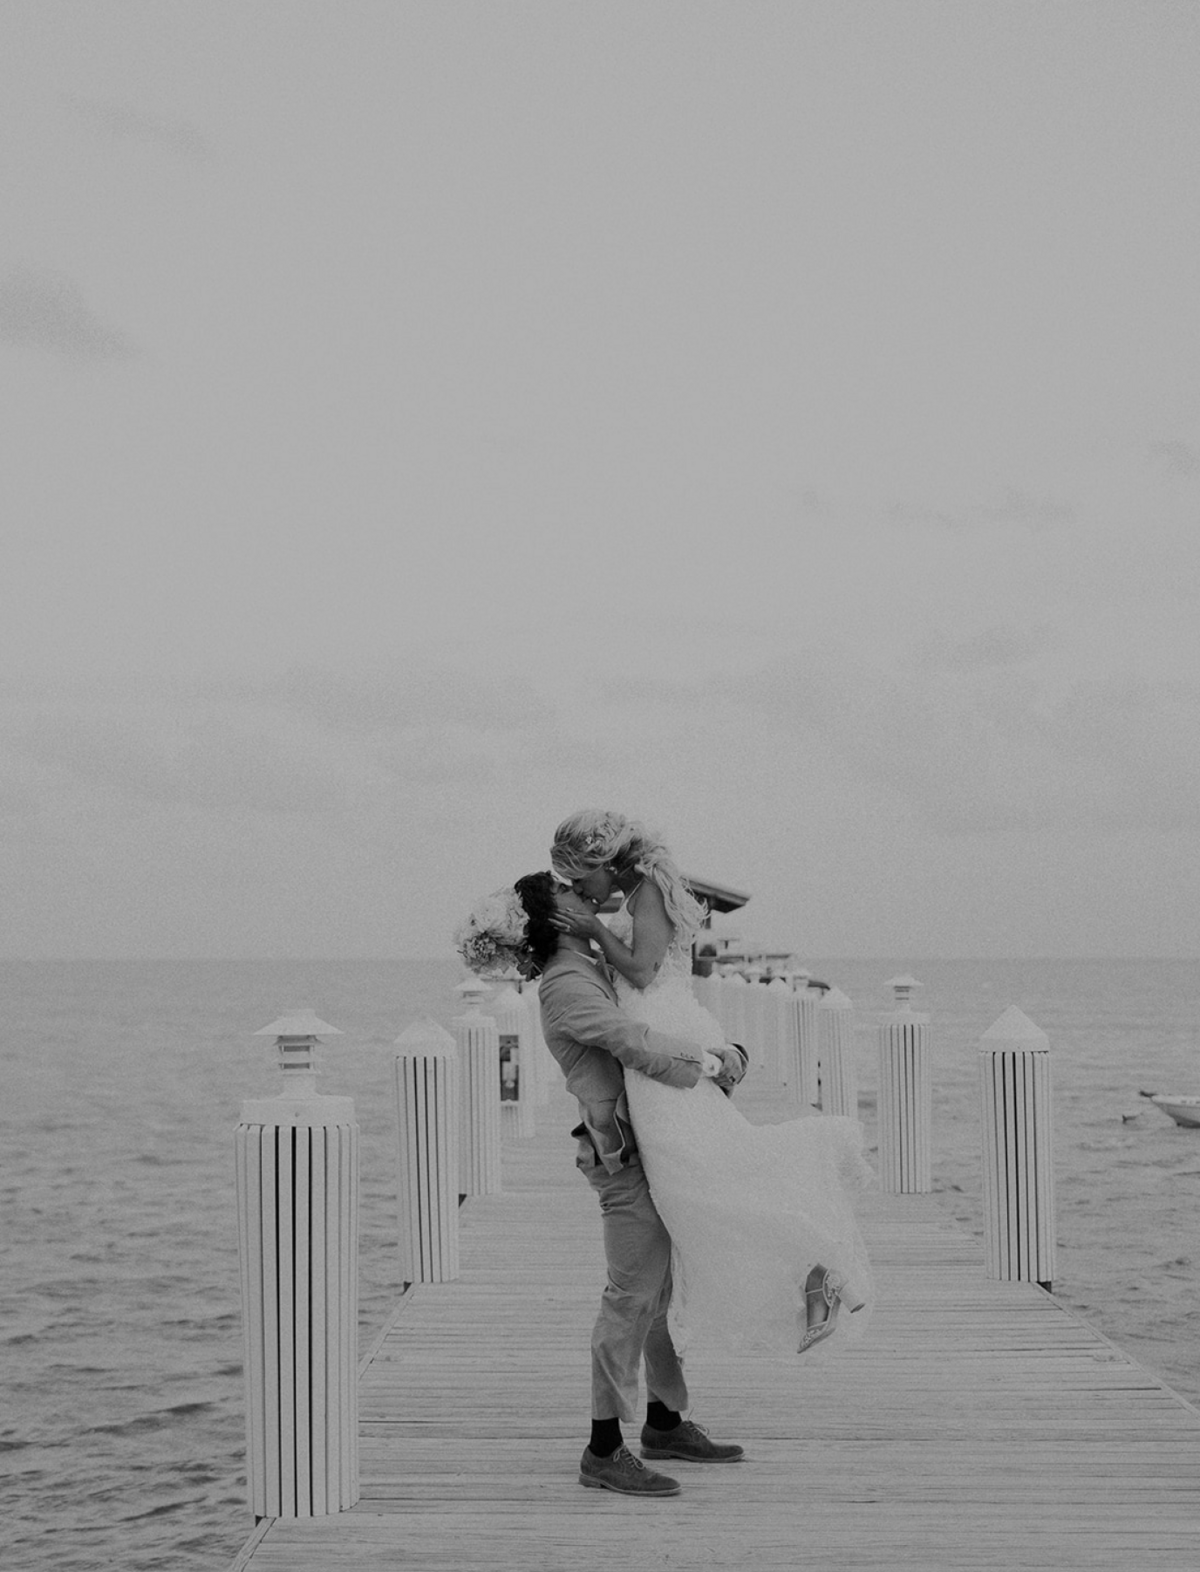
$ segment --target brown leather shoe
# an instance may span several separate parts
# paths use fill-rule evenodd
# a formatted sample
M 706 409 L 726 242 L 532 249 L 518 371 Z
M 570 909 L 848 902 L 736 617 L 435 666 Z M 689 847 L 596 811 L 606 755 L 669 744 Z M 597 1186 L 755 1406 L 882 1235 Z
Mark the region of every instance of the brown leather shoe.
M 671 1431 L 659 1431 L 646 1424 L 641 1433 L 641 1456 L 656 1460 L 671 1458 L 700 1462 L 726 1463 L 740 1461 L 745 1456 L 741 1445 L 713 1443 L 705 1429 L 689 1420 L 684 1420 Z
M 650 1469 L 632 1455 L 626 1446 L 622 1445 L 610 1456 L 603 1458 L 596 1457 L 589 1448 L 582 1455 L 579 1478 L 582 1485 L 590 1488 L 605 1489 L 632 1496 L 659 1497 L 672 1497 L 680 1494 L 681 1486 L 677 1481 Z

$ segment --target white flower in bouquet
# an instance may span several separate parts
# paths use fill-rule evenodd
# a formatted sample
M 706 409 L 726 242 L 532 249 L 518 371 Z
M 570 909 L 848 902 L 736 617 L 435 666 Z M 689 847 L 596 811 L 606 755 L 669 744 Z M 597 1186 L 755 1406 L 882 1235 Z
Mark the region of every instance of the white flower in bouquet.
M 470 971 L 485 979 L 497 979 L 517 972 L 517 962 L 526 946 L 527 914 L 514 889 L 508 887 L 486 896 L 459 927 L 454 936 L 455 947 Z

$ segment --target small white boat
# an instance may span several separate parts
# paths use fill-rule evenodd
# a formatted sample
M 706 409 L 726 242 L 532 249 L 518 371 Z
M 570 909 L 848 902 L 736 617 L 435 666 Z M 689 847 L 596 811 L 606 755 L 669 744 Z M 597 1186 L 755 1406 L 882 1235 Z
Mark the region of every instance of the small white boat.
M 1150 1100 L 1164 1112 L 1168 1114 L 1179 1126 L 1200 1128 L 1200 1095 L 1186 1095 L 1152 1094 Z

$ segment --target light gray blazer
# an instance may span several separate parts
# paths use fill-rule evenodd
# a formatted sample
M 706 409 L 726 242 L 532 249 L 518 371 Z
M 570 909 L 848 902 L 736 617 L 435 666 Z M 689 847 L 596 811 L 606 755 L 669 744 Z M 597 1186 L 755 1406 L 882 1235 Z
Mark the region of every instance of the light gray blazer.
M 621 1010 L 605 964 L 592 962 L 574 950 L 561 950 L 548 961 L 539 986 L 542 1027 L 547 1046 L 565 1073 L 568 1089 L 578 1098 L 582 1124 L 573 1134 L 589 1136 L 600 1162 L 612 1173 L 639 1159 L 626 1099 L 623 1066 L 629 1066 L 676 1087 L 694 1087 L 701 1075 L 702 1050 L 696 1043 L 655 1031 Z

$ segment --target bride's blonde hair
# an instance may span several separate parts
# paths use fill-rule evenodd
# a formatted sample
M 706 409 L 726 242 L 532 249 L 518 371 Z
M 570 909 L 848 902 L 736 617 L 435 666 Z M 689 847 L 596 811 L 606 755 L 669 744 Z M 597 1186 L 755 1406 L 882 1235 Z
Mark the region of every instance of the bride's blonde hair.
M 685 945 L 706 917 L 706 908 L 693 896 L 662 839 L 637 822 L 608 810 L 584 809 L 564 820 L 556 830 L 550 858 L 555 874 L 566 881 L 581 878 L 601 867 L 609 867 L 619 875 L 634 869 L 657 885 L 663 896 L 666 913 L 674 927 L 677 941 Z

